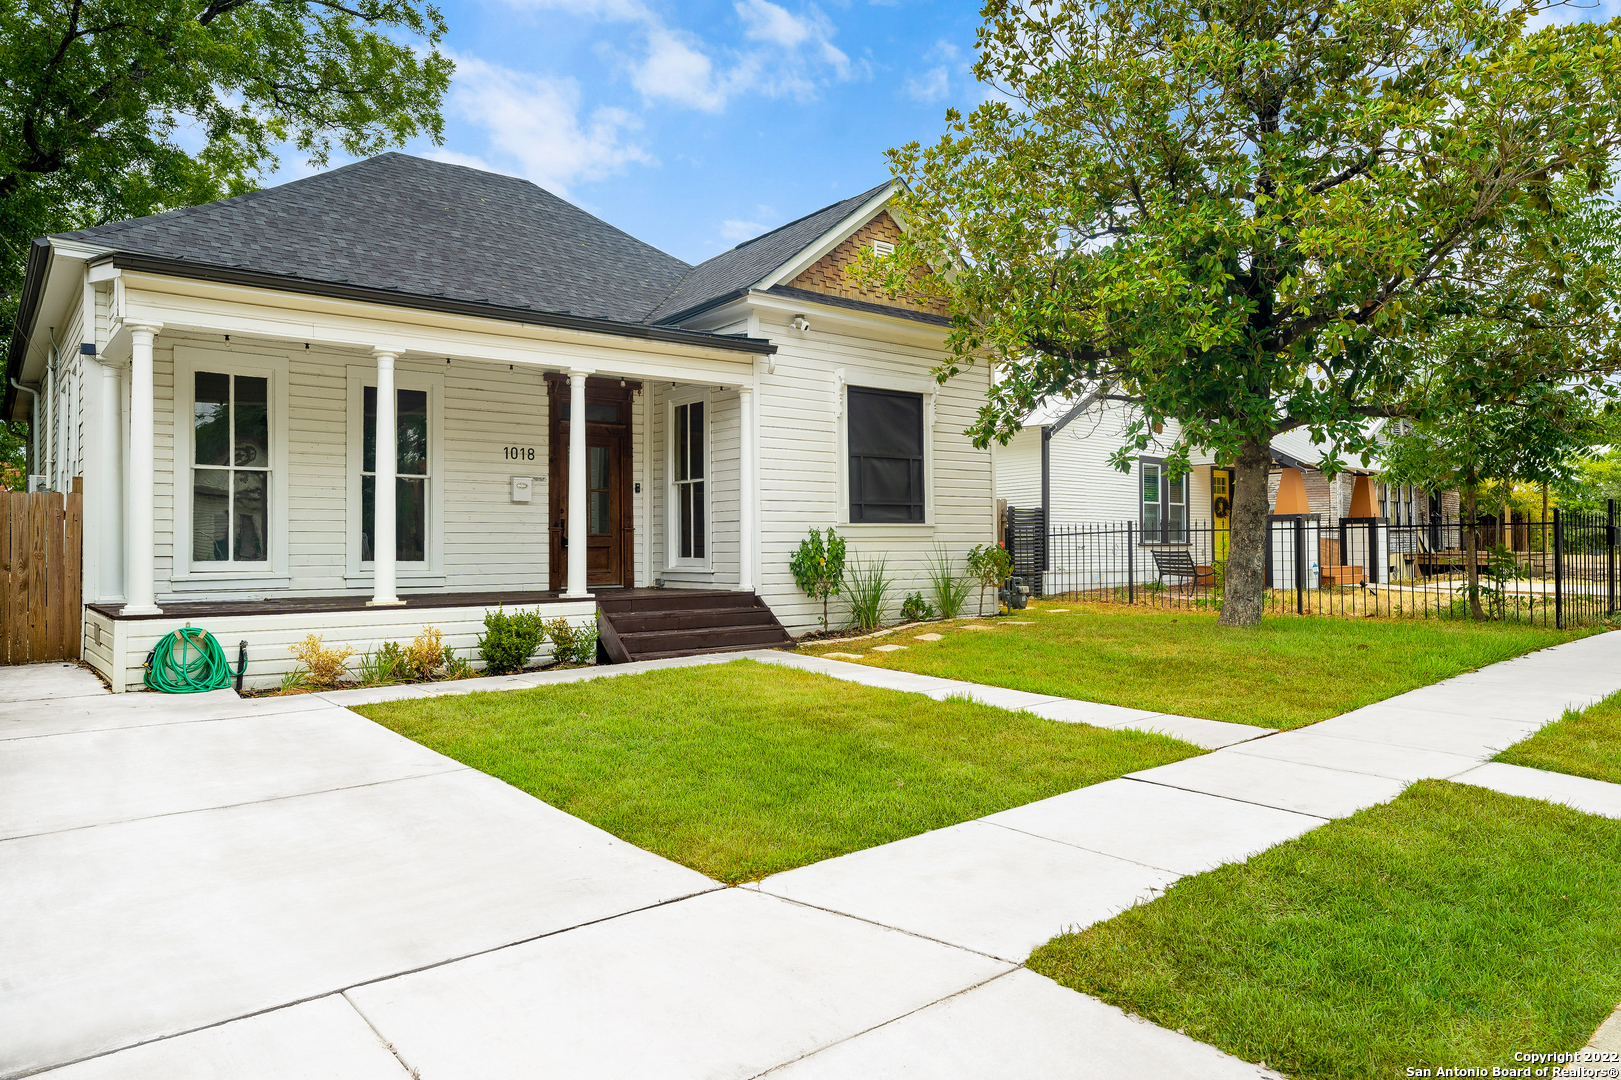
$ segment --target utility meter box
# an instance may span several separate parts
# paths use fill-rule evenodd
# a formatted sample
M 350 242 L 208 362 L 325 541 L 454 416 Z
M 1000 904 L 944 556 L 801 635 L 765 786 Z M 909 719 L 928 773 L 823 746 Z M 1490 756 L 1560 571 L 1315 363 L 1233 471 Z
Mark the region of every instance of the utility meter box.
M 528 476 L 512 476 L 510 480 L 511 484 L 511 503 L 531 503 L 533 491 L 533 478 Z

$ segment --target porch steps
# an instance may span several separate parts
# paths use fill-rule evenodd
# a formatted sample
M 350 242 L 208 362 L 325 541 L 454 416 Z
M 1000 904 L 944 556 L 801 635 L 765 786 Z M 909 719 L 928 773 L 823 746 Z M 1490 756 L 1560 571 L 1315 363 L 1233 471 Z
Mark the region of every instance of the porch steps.
M 770 609 L 752 592 L 669 589 L 652 596 L 644 592 L 622 597 L 598 595 L 599 662 L 617 663 L 731 651 L 742 651 L 791 644 L 792 639 Z

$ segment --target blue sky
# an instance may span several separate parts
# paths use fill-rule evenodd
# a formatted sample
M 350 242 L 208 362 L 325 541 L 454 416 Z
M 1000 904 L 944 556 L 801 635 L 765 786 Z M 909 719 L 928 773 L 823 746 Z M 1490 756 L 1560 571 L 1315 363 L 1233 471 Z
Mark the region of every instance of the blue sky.
M 451 29 L 444 44 L 459 66 L 445 106 L 445 145 L 413 144 L 407 151 L 524 177 L 584 207 L 611 223 L 689 262 L 701 261 L 740 241 L 887 179 L 883 150 L 916 139 L 930 142 L 942 133 L 947 106 L 972 106 L 984 98 L 970 72 L 978 3 L 907 0 L 804 3 L 793 0 L 728 0 L 674 4 L 648 0 L 439 0 Z M 290 155 L 272 184 L 310 171 Z

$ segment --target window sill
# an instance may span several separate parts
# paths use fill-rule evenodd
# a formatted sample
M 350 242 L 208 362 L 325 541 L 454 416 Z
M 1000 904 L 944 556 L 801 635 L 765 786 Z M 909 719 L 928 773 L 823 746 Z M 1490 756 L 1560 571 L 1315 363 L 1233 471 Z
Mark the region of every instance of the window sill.
M 856 522 L 844 521 L 838 527 L 854 529 L 885 529 L 894 528 L 919 530 L 935 528 L 935 523 L 931 521 L 915 522 L 878 522 L 868 521 Z
M 172 577 L 169 584 L 170 591 L 175 593 L 188 592 L 246 589 L 285 589 L 291 586 L 291 575 L 272 573 L 226 573 L 193 573 Z

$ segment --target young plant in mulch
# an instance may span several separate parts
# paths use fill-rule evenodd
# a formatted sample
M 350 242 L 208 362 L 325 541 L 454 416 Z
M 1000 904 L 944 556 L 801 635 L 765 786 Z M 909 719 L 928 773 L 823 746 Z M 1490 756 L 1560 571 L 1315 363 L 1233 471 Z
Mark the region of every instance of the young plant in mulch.
M 545 624 L 546 635 L 552 642 L 554 660 L 558 666 L 581 666 L 594 663 L 596 656 L 598 634 L 594 623 L 579 625 L 573 624 L 563 617 L 559 617 Z
M 826 531 L 826 539 L 814 528 L 810 529 L 808 538 L 803 540 L 790 564 L 796 583 L 813 601 L 819 601 L 823 608 L 821 623 L 824 631 L 828 629 L 828 608 L 831 597 L 838 594 L 844 586 L 846 551 L 846 541 L 830 526 Z
M 997 589 L 1011 574 L 1013 561 L 1011 554 L 999 543 L 995 545 L 979 545 L 970 550 L 967 557 L 967 570 L 969 578 L 979 584 L 979 596 L 978 613 L 983 616 L 983 604 L 986 588 Z
M 355 652 L 351 646 L 331 647 L 323 645 L 322 635 L 312 633 L 300 642 L 289 647 L 289 652 L 297 658 L 300 664 L 283 679 L 283 691 L 308 688 L 330 689 L 347 680 L 350 675 L 345 662 Z
M 941 618 L 950 619 L 958 616 L 965 605 L 968 591 L 973 582 L 969 576 L 957 574 L 953 569 L 950 555 L 944 547 L 936 545 L 934 552 L 934 559 L 927 573 L 934 606 Z
M 895 582 L 887 575 L 887 560 L 880 558 L 877 562 L 857 563 L 851 570 L 846 590 L 851 608 L 851 616 L 853 624 L 863 630 L 877 629 L 882 623 Z
M 929 619 L 934 616 L 934 608 L 924 598 L 921 592 L 914 591 L 906 597 L 902 604 L 900 613 L 903 620 L 908 621 L 919 621 Z

